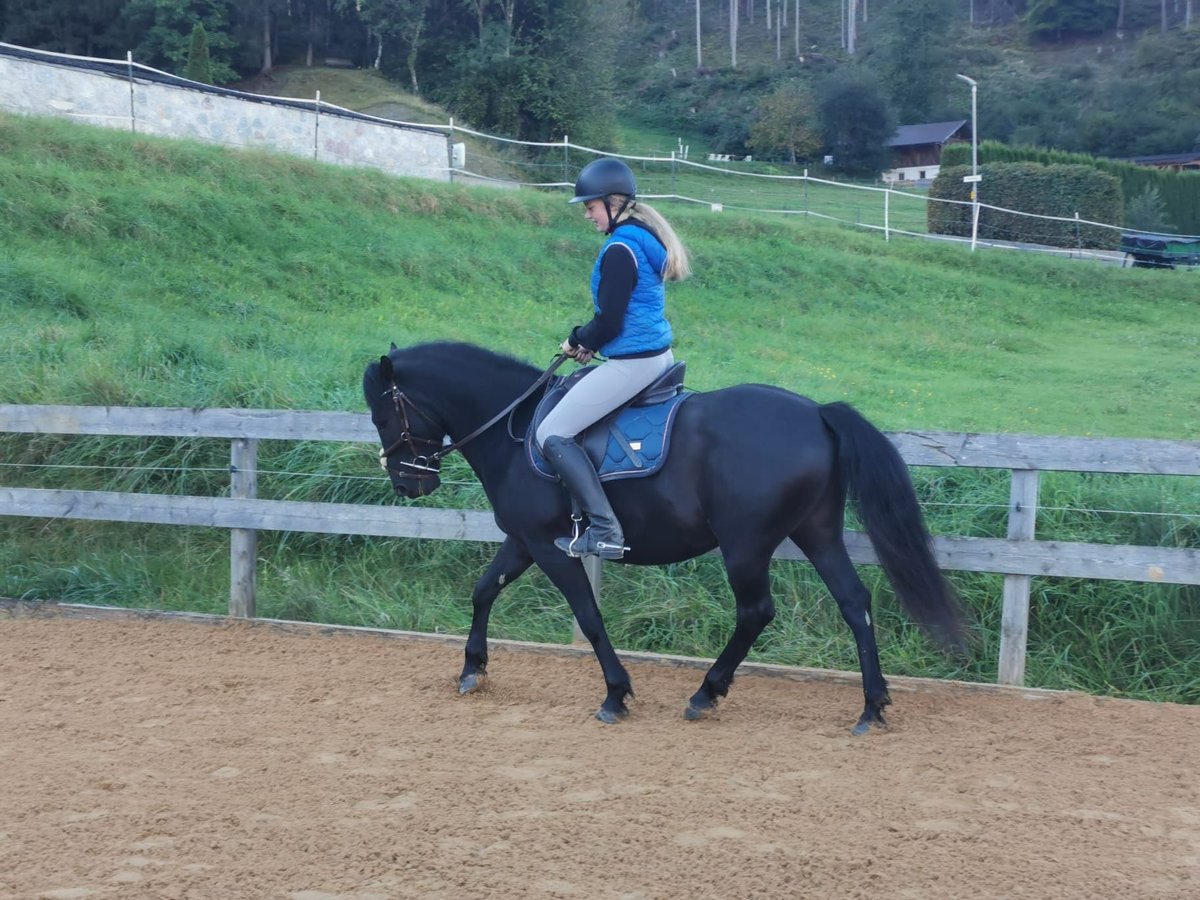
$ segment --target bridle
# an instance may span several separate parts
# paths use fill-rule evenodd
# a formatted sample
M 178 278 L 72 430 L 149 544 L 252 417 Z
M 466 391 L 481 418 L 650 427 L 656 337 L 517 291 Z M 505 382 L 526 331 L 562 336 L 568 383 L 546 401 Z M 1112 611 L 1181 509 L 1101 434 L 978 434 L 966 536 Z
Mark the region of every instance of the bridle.
M 506 407 L 482 425 L 461 439 L 448 444 L 412 433 L 409 410 L 438 427 L 442 427 L 439 422 L 399 389 L 394 377 L 383 395 L 391 399 L 396 414 L 400 419 L 402 431 L 397 439 L 379 451 L 380 466 L 386 472 L 393 472 L 422 481 L 439 476 L 441 462 L 445 457 L 466 445 L 489 429 L 512 411 L 549 380 L 556 370 L 570 357 L 564 353 L 560 353 L 551 364 L 530 387 Z M 412 456 L 411 461 L 399 461 L 399 469 L 389 464 L 389 457 L 401 447 L 407 447 Z M 430 453 L 418 453 L 417 444 L 440 448 Z
M 434 425 L 438 425 L 437 421 L 401 391 L 394 381 L 383 394 L 390 397 L 396 413 L 401 418 L 402 432 L 399 438 L 390 445 L 379 451 L 379 460 L 381 468 L 385 471 L 395 471 L 410 477 L 421 479 L 433 477 L 439 473 L 440 460 L 450 451 L 444 449 L 430 454 L 419 454 L 416 444 L 441 447 L 443 441 L 430 439 L 413 433 L 410 423 L 409 413 L 410 409 Z M 399 466 L 407 468 L 394 468 L 389 465 L 389 456 L 403 445 L 407 446 L 412 456 L 411 461 L 400 461 Z M 415 470 L 410 473 L 407 469 Z

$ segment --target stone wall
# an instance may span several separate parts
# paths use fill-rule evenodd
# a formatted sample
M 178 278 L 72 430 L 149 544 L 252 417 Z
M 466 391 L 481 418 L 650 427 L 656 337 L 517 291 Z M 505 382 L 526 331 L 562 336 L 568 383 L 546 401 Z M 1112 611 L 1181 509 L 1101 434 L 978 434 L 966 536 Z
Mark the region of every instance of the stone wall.
M 66 117 L 75 121 L 165 137 L 187 138 L 238 148 L 263 148 L 336 164 L 373 167 L 395 175 L 449 180 L 447 139 L 439 129 L 397 125 L 307 101 L 277 100 L 201 85 L 141 67 L 122 63 L 77 59 L 0 45 L 0 108 L 17 113 Z

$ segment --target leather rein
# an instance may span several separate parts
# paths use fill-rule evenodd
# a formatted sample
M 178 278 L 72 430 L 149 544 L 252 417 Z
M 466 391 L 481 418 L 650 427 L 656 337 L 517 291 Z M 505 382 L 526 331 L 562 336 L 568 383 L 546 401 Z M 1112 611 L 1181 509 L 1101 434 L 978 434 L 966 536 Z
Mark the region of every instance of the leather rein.
M 551 364 L 531 386 L 506 407 L 482 425 L 461 439 L 445 445 L 439 440 L 434 440 L 411 433 L 409 409 L 435 426 L 441 427 L 439 422 L 400 390 L 394 379 L 389 388 L 382 393 L 391 399 L 396 413 L 401 419 L 402 433 L 393 443 L 379 451 L 379 460 L 382 470 L 397 472 L 409 477 L 423 479 L 437 476 L 442 459 L 471 442 L 513 411 L 551 378 L 556 370 L 570 357 L 564 353 L 560 353 Z M 412 452 L 412 460 L 399 462 L 400 468 L 390 467 L 388 457 L 402 446 L 406 446 Z M 440 447 L 436 451 L 426 454 L 419 453 L 416 444 Z

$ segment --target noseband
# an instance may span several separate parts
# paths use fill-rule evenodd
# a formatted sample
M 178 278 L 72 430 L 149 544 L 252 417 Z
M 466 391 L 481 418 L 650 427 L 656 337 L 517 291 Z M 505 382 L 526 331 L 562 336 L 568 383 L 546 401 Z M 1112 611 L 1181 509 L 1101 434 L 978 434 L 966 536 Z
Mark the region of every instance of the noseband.
M 384 394 L 390 397 L 397 415 L 400 417 L 403 430 L 399 438 L 387 447 L 379 450 L 379 460 L 381 468 L 385 471 L 395 471 L 410 477 L 424 479 L 438 476 L 441 459 L 451 451 L 452 447 L 442 449 L 431 454 L 419 454 L 416 444 L 441 447 L 442 442 L 413 434 L 410 425 L 409 413 L 410 409 L 434 425 L 439 423 L 404 394 L 394 382 Z M 399 465 L 406 468 L 396 469 L 389 465 L 389 456 L 402 446 L 407 446 L 412 455 L 412 461 L 401 461 Z
M 437 477 L 442 459 L 464 446 L 486 431 L 511 412 L 540 387 L 547 382 L 560 365 L 569 358 L 566 353 L 560 353 L 553 362 L 528 389 L 492 418 L 462 439 L 443 446 L 441 440 L 434 440 L 413 434 L 410 424 L 409 409 L 435 426 L 441 427 L 437 420 L 402 392 L 394 380 L 382 394 L 391 399 L 395 412 L 401 421 L 402 433 L 396 441 L 379 451 L 380 466 L 386 472 L 396 472 L 404 476 L 421 480 Z M 402 468 L 395 468 L 389 465 L 388 457 L 403 445 L 412 453 L 412 460 L 398 463 Z M 435 452 L 424 454 L 418 453 L 417 444 L 439 447 Z

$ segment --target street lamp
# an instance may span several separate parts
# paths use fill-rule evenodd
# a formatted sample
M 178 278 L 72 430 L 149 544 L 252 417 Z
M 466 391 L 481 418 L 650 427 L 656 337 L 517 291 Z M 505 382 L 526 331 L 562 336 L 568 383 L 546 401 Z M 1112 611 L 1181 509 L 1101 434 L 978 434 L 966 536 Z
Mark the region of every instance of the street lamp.
M 977 165 L 977 83 L 974 79 L 962 74 L 956 74 L 956 78 L 970 85 L 971 91 L 972 148 L 972 176 L 978 175 Z
M 972 151 L 972 174 L 963 180 L 971 183 L 971 199 L 974 205 L 972 235 L 972 250 L 974 250 L 976 241 L 978 216 L 978 195 L 977 190 L 981 177 L 978 173 L 978 157 L 977 104 L 977 81 L 963 74 L 956 74 L 956 78 L 968 84 L 971 90 L 971 123 L 972 133 L 971 137 Z

